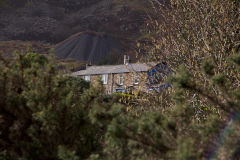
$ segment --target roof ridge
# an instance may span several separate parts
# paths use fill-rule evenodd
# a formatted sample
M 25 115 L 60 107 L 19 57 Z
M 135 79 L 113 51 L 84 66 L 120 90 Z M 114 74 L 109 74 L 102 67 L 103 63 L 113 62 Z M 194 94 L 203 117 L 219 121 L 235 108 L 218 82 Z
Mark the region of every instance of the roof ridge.
M 134 64 L 143 64 L 154 63 L 156 62 L 146 62 L 142 63 L 132 63 L 124 64 L 110 65 L 93 65 L 88 67 L 95 67 L 108 66 L 126 66 Z
M 127 65 L 123 64 L 115 65 L 109 65 L 95 66 L 91 66 L 87 68 L 85 69 L 87 70 L 81 70 L 73 73 L 71 74 L 77 76 L 86 75 L 96 75 L 103 74 L 120 73 L 138 72 L 148 71 L 151 68 L 155 66 L 150 64 L 144 63 L 130 63 Z

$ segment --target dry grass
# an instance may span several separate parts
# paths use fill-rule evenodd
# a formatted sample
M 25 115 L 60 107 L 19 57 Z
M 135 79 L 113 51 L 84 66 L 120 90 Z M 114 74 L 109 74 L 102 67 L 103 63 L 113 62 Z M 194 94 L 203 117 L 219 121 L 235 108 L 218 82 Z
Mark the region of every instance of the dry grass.
M 25 51 L 32 50 L 30 51 L 38 53 L 43 54 L 48 54 L 51 48 L 51 45 L 46 44 L 39 42 L 28 42 L 16 40 L 11 40 L 13 41 L 0 41 L 0 52 L 1 52 L 6 56 L 12 56 L 12 54 L 16 51 L 23 52 L 27 52 Z

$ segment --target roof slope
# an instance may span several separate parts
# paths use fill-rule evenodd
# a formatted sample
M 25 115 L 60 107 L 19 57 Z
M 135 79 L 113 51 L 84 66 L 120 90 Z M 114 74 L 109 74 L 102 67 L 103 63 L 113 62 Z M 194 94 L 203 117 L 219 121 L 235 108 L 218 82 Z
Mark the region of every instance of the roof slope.
M 76 76 L 91 75 L 105 74 L 116 73 L 120 73 L 137 72 L 145 72 L 152 68 L 154 65 L 153 63 L 149 63 L 145 64 L 141 63 L 132 63 L 134 64 L 122 65 L 117 65 L 99 66 L 93 66 L 89 67 L 85 70 L 83 70 L 76 72 L 72 73 L 72 76 Z

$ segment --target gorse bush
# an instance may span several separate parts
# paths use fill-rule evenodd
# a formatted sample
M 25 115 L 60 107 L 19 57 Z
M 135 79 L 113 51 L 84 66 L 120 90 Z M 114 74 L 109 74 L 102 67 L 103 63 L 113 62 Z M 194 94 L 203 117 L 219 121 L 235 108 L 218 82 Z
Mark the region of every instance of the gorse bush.
M 0 141 L 0 146 L 2 154 L 7 156 L 11 159 L 16 159 L 20 158 L 27 159 L 56 159 L 70 155 L 74 153 L 74 156 L 82 159 L 88 157 L 91 152 L 101 150 L 100 139 L 101 141 L 101 129 L 92 124 L 88 116 L 91 106 L 98 105 L 109 105 L 110 102 L 105 101 L 102 97 L 101 86 L 98 89 L 90 87 L 90 84 L 79 78 L 73 77 L 63 76 L 59 74 L 51 61 L 40 55 L 31 53 L 25 54 L 18 54 L 13 62 L 8 62 L 2 58 L 0 72 L 0 118 L 1 122 Z

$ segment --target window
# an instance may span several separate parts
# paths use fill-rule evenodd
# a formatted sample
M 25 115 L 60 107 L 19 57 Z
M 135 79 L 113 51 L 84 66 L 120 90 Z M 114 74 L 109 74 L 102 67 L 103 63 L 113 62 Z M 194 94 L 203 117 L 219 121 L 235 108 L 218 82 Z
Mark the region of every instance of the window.
M 133 83 L 135 84 L 139 84 L 139 75 L 136 73 L 133 78 Z
M 119 85 L 123 85 L 123 75 L 121 73 L 119 76 Z
M 102 76 L 102 80 L 103 84 L 107 84 L 108 78 L 108 74 L 103 74 Z
M 86 81 L 90 81 L 90 75 L 86 75 L 85 77 L 84 75 L 84 80 Z

